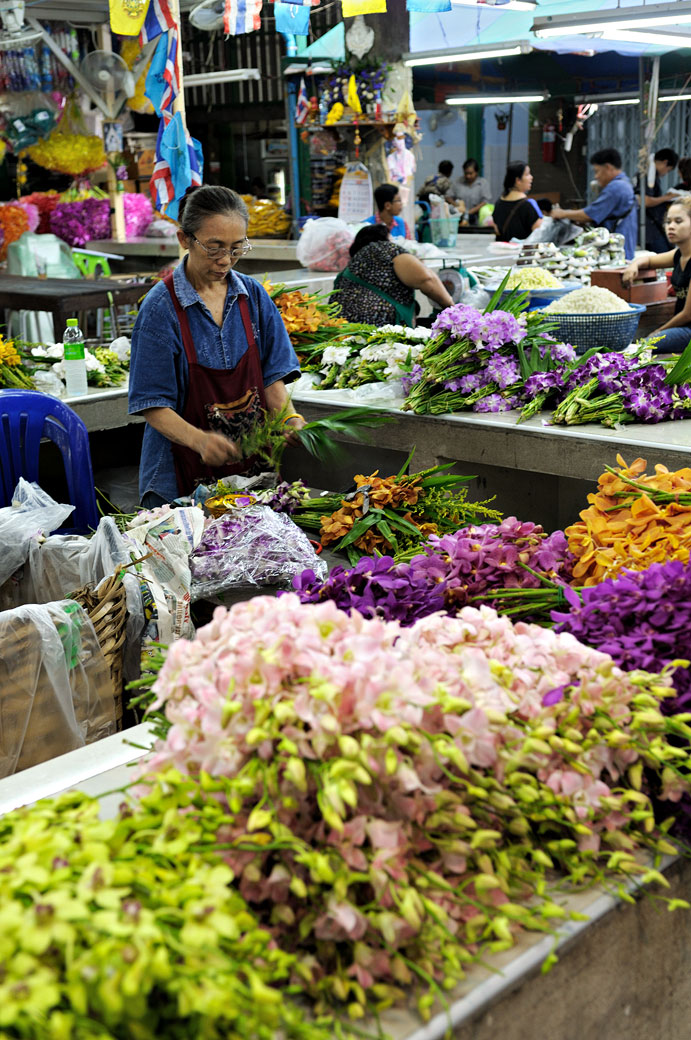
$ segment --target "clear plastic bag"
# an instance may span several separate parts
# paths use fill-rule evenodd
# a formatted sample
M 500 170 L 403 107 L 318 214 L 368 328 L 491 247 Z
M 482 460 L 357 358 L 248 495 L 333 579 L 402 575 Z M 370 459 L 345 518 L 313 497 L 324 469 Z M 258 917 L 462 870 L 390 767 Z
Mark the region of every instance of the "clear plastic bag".
M 112 575 L 116 568 L 130 563 L 137 550 L 126 541 L 112 517 L 103 517 L 92 538 L 75 535 L 53 535 L 41 543 L 34 541 L 29 545 L 28 566 L 21 584 L 21 599 L 23 603 L 43 603 L 63 598 L 86 584 L 98 584 Z M 144 613 L 140 583 L 134 573 L 128 572 L 123 575 L 127 602 L 126 640 L 123 662 L 125 680 L 129 682 L 139 677 L 139 644 L 144 622 Z
M 40 605 L 27 605 L 0 613 L 0 686 L 3 692 L 0 720 L 0 776 L 6 776 L 98 740 L 115 732 L 115 707 L 109 669 L 90 620 L 79 604 L 68 600 Z
M 299 263 L 313 270 L 335 272 L 344 270 L 350 259 L 349 250 L 354 238 L 353 228 L 338 218 L 326 217 L 308 221 L 301 234 L 296 251 L 296 256 Z
M 254 506 L 228 512 L 208 526 L 200 543 L 190 557 L 192 580 L 191 596 L 193 602 L 202 598 L 222 599 L 223 593 L 245 586 L 252 588 L 269 585 L 290 588 L 293 576 L 310 567 L 321 581 L 326 577 L 327 564 L 319 558 L 306 535 L 286 514 L 273 512 L 269 507 Z
M 49 534 L 61 525 L 74 510 L 74 505 L 57 503 L 36 484 L 20 478 L 14 493 L 11 506 L 0 508 L 0 586 L 19 569 L 26 560 L 31 546 L 38 538 Z

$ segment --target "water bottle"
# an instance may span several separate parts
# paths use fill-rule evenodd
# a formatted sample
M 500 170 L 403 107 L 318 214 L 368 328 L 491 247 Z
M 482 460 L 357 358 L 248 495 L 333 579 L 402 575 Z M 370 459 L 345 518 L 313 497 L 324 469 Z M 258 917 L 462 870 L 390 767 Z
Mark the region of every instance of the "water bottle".
M 68 397 L 81 396 L 87 394 L 87 378 L 85 358 L 84 336 L 79 327 L 77 318 L 67 319 L 67 327 L 63 336 L 65 379 Z

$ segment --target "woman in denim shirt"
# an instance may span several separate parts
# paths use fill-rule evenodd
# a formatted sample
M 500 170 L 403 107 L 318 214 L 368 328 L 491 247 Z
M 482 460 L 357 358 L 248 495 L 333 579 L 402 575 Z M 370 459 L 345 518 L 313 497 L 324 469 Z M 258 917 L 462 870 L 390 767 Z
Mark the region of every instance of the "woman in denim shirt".
M 163 281 L 152 288 L 142 304 L 133 332 L 130 370 L 129 414 L 141 414 L 146 421 L 140 466 L 139 492 L 143 506 L 150 508 L 191 492 L 197 482 L 248 470 L 248 460 L 241 459 L 236 440 L 262 416 L 262 410 L 279 411 L 290 402 L 285 384 L 299 375 L 299 363 L 277 309 L 262 286 L 251 277 L 233 272 L 234 263 L 248 251 L 246 205 L 234 191 L 217 185 L 189 189 L 180 206 L 178 240 L 189 252 L 180 265 Z M 299 429 L 305 421 L 294 413 L 286 422 Z

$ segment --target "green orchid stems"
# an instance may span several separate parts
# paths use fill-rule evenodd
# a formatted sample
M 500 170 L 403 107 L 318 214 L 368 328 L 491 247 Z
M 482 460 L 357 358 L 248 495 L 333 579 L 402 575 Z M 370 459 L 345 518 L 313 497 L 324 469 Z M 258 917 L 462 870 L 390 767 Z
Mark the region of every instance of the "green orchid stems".
M 618 469 L 605 464 L 605 470 L 628 485 L 638 493 L 635 497 L 645 495 L 656 504 L 663 504 L 676 503 L 686 506 L 691 505 L 691 492 L 666 492 L 637 481 L 625 475 Z M 617 492 L 615 497 L 626 497 L 631 492 Z M 621 509 L 621 503 L 611 509 Z

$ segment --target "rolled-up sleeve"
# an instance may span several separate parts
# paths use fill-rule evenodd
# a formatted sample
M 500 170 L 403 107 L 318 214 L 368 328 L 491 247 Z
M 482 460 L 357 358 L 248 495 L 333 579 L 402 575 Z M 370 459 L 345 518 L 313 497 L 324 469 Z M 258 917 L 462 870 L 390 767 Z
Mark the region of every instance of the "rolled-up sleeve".
M 290 382 L 298 378 L 300 374 L 299 362 L 278 309 L 264 288 L 256 282 L 254 288 L 254 302 L 258 310 L 259 346 L 263 377 L 265 386 L 269 386 L 278 381 Z
M 180 328 L 165 287 L 161 282 L 150 291 L 143 303 L 136 321 L 132 335 L 128 407 L 129 414 L 136 414 L 153 407 L 168 407 L 179 412 L 184 395 L 185 374 L 182 370 L 182 346 Z

